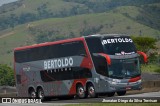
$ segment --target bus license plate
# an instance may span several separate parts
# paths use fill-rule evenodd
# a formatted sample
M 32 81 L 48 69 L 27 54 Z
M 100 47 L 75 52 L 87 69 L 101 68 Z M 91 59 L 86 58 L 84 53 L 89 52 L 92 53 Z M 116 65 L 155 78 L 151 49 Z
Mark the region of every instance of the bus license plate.
M 132 88 L 130 87 L 126 87 L 126 90 L 130 90 Z

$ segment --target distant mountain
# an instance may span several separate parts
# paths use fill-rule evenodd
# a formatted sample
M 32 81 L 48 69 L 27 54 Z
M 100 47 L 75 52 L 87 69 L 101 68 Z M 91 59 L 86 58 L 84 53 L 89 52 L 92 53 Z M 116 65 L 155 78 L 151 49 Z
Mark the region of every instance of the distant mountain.
M 160 17 L 159 10 L 160 9 L 158 5 L 150 5 L 153 4 L 159 4 L 160 2 L 160 0 L 34 0 L 34 3 L 33 0 L 19 0 L 19 1 L 7 4 L 0 7 L 0 30 L 6 29 L 11 27 L 12 28 L 16 26 L 16 25 L 23 24 L 25 23 L 48 18 L 56 18 L 65 17 L 83 14 L 95 13 L 99 13 L 106 12 L 121 6 L 133 6 L 140 7 L 146 10 L 143 11 L 150 11 L 152 16 L 151 19 L 147 20 L 143 20 L 143 17 L 145 14 L 144 15 L 139 17 L 139 20 L 145 21 L 144 24 L 148 25 L 157 23 L 157 17 L 157 16 Z M 160 29 L 158 24 L 158 27 L 157 25 L 153 28 Z M 151 20 L 154 18 L 155 18 L 153 21 Z M 154 11 L 154 14 L 151 13 Z M 155 21 L 156 21 L 156 22 L 152 22 Z M 156 17 L 155 15 L 156 13 Z
M 18 0 L 0 0 L 0 6 L 3 6 L 1 5 L 11 3 L 14 2 Z
M 7 4 L 0 7 L 0 49 L 0 64 L 2 63 L 7 64 L 11 66 L 13 65 L 13 49 L 20 46 L 30 45 L 32 44 L 52 41 L 70 38 L 82 36 L 86 36 L 91 34 L 102 33 L 120 33 L 137 36 L 149 36 L 154 37 L 160 40 L 160 0 L 120 0 L 103 0 L 33 0 L 21 0 L 16 2 Z

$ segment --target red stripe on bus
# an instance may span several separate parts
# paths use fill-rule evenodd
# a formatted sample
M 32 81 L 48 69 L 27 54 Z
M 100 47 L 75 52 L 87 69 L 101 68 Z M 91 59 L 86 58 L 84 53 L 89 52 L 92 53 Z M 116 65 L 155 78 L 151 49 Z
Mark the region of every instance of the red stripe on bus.
M 52 45 L 59 44 L 61 44 L 74 41 L 82 41 L 85 39 L 82 37 L 78 37 L 80 38 L 75 38 L 63 40 L 51 42 L 42 43 L 38 44 L 36 44 L 29 46 L 19 47 L 14 49 L 14 51 L 18 50 L 22 50 L 27 49 L 39 47 Z
M 87 55 L 88 56 L 84 57 L 80 66 L 81 67 L 89 68 L 91 70 L 93 66 L 93 65 L 90 55 L 86 42 L 85 43 L 84 38 L 81 38 L 82 42 L 83 40 L 84 45 Z M 69 92 L 69 96 L 70 95 L 76 94 L 76 84 L 81 83 L 84 87 L 87 81 L 87 78 L 83 78 L 85 79 L 77 79 L 73 81 L 75 82 L 73 82 Z
M 73 81 L 75 82 L 73 82 L 69 92 L 69 95 L 76 94 L 76 84 L 80 83 L 84 86 L 85 86 L 87 79 L 87 78 L 83 79 L 77 79 Z
M 85 59 L 82 60 L 82 62 L 80 66 L 81 67 L 89 68 L 91 70 L 93 66 L 93 65 L 90 54 L 89 50 L 85 41 L 83 40 L 84 45 L 87 56 L 83 58 Z
M 24 84 L 28 82 L 28 78 L 24 71 L 22 70 L 20 71 L 21 79 L 21 83 Z
M 17 85 L 16 74 L 16 66 L 15 59 L 15 55 L 14 58 L 14 78 Z
M 90 69 L 91 70 L 93 66 L 91 61 L 90 58 L 86 57 L 83 58 L 85 59 L 83 59 L 81 64 L 80 67 L 84 67 Z
M 141 79 L 141 77 L 140 76 L 133 78 L 129 79 L 129 82 L 135 82 Z

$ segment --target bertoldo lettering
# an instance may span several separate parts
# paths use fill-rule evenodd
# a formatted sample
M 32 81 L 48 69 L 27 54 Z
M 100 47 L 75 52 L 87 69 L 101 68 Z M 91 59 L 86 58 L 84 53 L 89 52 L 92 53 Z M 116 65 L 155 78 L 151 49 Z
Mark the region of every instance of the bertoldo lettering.
M 50 69 L 60 68 L 64 67 L 68 67 L 73 66 L 73 58 L 71 57 L 67 58 L 56 59 L 44 61 L 44 68 L 45 70 Z
M 103 46 L 105 44 L 115 43 L 119 43 L 130 42 L 132 43 L 133 42 L 132 39 L 128 38 L 113 38 L 111 39 L 106 39 L 102 41 Z

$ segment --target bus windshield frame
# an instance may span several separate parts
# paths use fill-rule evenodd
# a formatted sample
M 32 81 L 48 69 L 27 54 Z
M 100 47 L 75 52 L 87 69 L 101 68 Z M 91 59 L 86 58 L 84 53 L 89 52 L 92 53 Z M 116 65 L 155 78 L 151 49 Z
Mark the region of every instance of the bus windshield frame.
M 112 59 L 112 64 L 110 65 L 108 65 L 108 77 L 113 78 L 121 79 L 126 78 L 133 78 L 141 75 L 140 64 L 139 59 L 137 56 L 136 58 L 128 59 Z
M 132 40 L 129 36 L 125 36 L 123 37 L 104 37 L 101 39 L 104 50 L 105 53 L 109 55 L 130 55 L 136 53 L 136 48 Z
M 132 40 L 129 36 L 115 36 L 117 37 L 111 36 L 103 36 L 101 37 L 95 37 L 91 39 L 87 39 L 87 43 L 95 66 L 96 70 L 97 73 L 104 76 L 112 78 L 122 79 L 127 78 L 132 78 L 138 76 L 142 75 L 141 74 L 140 66 L 139 57 L 135 57 L 135 55 L 132 57 L 131 55 L 135 54 L 137 52 L 136 49 L 136 48 Z M 110 65 L 102 63 L 104 62 L 108 63 L 105 61 L 101 61 L 103 60 L 101 56 L 96 55 L 96 53 L 103 53 L 108 55 L 111 56 L 111 63 Z M 115 48 L 119 46 L 119 50 L 116 52 Z M 119 75 L 113 74 L 116 72 L 122 73 Z M 128 59 L 125 55 L 128 55 L 129 57 Z M 120 56 L 118 59 L 117 56 Z M 101 71 L 103 70 L 103 72 Z M 103 69 L 102 68 L 103 66 Z

